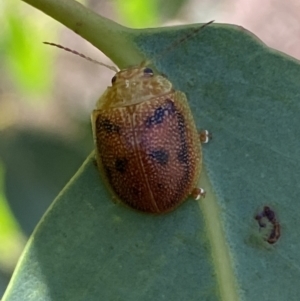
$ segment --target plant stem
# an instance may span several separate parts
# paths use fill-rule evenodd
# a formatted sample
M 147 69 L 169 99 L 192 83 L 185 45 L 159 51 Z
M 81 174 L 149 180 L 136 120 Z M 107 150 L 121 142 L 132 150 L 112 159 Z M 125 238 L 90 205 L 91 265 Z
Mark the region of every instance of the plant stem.
M 122 68 L 139 63 L 142 59 L 141 54 L 131 41 L 134 30 L 122 26 L 114 22 L 99 15 L 85 7 L 81 4 L 73 0 L 22 0 L 25 2 L 42 11 L 46 14 L 63 24 L 88 41 L 99 49 L 121 68 Z

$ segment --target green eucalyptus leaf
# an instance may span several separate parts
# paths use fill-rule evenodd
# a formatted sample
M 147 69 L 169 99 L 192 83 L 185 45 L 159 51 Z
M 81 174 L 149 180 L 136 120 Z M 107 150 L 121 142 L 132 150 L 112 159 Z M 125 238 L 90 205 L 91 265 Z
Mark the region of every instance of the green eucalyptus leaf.
M 177 89 L 186 93 L 198 127 L 210 130 L 213 134 L 213 141 L 203 146 L 205 170 L 202 174 L 201 184 L 207 191 L 207 197 L 199 202 L 189 200 L 173 212 L 165 215 L 155 216 L 135 212 L 120 204 L 115 204 L 97 171 L 92 154 L 54 202 L 40 222 L 29 242 L 19 263 L 3 301 L 22 300 L 133 300 L 243 300 L 252 301 L 258 299 L 266 301 L 297 300 L 300 293 L 298 263 L 300 258 L 298 232 L 300 220 L 297 216 L 300 187 L 298 180 L 300 139 L 298 139 L 299 118 L 300 70 L 298 62 L 265 46 L 254 37 L 240 27 L 216 24 L 210 26 L 162 56 L 155 57 L 175 41 L 189 34 L 197 25 L 159 29 L 125 30 L 123 37 L 127 42 L 127 48 L 140 53 L 136 58 L 131 58 L 128 63 L 143 57 L 154 58 L 153 63 L 159 71 L 167 75 Z M 281 238 L 272 246 L 265 241 L 266 235 L 260 230 L 254 216 L 266 204 L 273 209 L 281 226 Z M 129 51 L 123 56 L 121 47 L 117 44 L 111 45 L 115 55 L 119 50 L 120 66 L 124 66 Z

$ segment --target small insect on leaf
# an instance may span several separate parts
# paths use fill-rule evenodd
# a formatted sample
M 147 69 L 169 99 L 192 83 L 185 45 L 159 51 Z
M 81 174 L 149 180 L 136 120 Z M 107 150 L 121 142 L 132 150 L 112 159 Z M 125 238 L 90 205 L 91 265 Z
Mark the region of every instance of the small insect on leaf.
M 96 152 L 97 166 L 113 195 L 124 204 L 134 209 L 144 212 L 158 214 L 172 211 L 190 196 L 197 199 L 205 195 L 205 191 L 197 186 L 202 167 L 202 159 L 201 142 L 207 142 L 211 136 L 207 131 L 198 132 L 185 94 L 174 89 L 172 83 L 163 75 L 155 74 L 149 66 L 150 62 L 145 61 L 136 66 L 119 71 L 114 67 L 97 62 L 97 63 L 117 72 L 111 79 L 111 84 L 99 99 L 92 114 L 92 123 Z M 159 57 L 193 37 L 202 29 L 213 22 L 213 20 L 191 31 L 191 33 L 177 40 L 154 58 Z M 46 43 L 73 53 L 95 63 L 95 61 L 78 52 L 53 43 Z

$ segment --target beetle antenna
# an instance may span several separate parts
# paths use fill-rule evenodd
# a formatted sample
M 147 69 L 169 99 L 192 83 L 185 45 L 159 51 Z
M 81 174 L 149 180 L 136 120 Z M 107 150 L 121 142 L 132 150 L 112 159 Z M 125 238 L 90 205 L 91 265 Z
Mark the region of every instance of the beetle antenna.
M 152 61 L 155 59 L 162 57 L 163 55 L 171 50 L 180 44 L 191 38 L 197 34 L 198 32 L 214 22 L 214 20 L 213 20 L 203 24 L 203 25 L 192 30 L 191 32 L 175 41 L 160 53 L 159 54 L 154 56 L 151 60 Z
M 104 66 L 113 71 L 118 72 L 118 70 L 115 66 L 111 66 L 97 61 L 83 54 L 71 49 L 55 43 L 49 42 L 43 42 L 44 44 L 57 47 L 58 48 L 62 49 L 68 52 L 72 53 L 81 57 L 91 62 L 98 64 L 102 66 Z

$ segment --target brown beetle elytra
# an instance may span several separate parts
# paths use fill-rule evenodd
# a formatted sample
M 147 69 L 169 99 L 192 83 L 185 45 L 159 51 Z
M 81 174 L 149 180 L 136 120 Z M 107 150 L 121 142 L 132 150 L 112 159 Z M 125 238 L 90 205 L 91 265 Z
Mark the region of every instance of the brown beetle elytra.
M 97 106 L 92 115 L 92 121 L 98 167 L 104 175 L 113 193 L 124 203 L 137 210 L 152 213 L 164 213 L 174 209 L 186 199 L 191 193 L 196 199 L 204 194 L 203 190 L 197 189 L 197 183 L 200 175 L 202 160 L 200 140 L 185 94 L 174 90 L 171 82 L 161 75 L 154 75 L 153 71 L 142 63 L 138 66 L 119 71 L 112 79 L 112 86 L 108 88 L 98 102 Z

